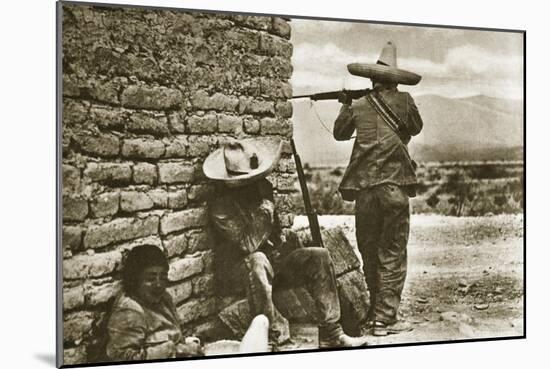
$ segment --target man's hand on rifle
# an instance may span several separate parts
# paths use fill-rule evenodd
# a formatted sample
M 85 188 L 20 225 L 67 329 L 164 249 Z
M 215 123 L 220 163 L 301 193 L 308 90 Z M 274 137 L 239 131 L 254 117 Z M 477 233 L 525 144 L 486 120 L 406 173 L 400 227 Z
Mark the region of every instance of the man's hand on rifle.
M 350 95 L 348 95 L 345 91 L 341 91 L 338 95 L 338 101 L 343 104 L 348 105 L 349 105 L 352 103 L 352 99 Z

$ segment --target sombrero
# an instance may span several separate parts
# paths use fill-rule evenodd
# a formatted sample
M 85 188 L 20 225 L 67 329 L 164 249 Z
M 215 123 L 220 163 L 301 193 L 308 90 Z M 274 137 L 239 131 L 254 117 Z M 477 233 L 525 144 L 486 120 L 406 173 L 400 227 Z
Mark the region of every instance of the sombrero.
M 282 143 L 281 139 L 275 138 L 248 138 L 250 139 L 234 140 L 225 144 L 220 148 L 211 153 L 206 159 L 203 165 L 203 171 L 206 177 L 213 180 L 222 181 L 227 185 L 231 187 L 237 187 L 265 177 L 271 173 L 280 158 L 282 147 Z
M 376 64 L 356 63 L 348 64 L 347 68 L 351 74 L 372 79 L 408 85 L 416 85 L 421 80 L 421 76 L 417 74 L 401 69 L 397 68 L 397 64 L 396 55 L 397 53 L 395 45 L 390 40 L 384 47 Z

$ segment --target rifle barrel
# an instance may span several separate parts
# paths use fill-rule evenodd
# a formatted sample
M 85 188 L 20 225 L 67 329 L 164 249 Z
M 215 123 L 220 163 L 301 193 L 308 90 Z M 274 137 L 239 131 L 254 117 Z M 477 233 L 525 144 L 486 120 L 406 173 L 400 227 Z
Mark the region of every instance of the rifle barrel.
M 347 93 L 350 98 L 354 99 L 358 99 L 366 95 L 369 91 L 369 89 L 353 90 L 347 90 L 342 90 L 317 93 L 306 95 L 300 95 L 292 96 L 292 99 L 309 98 L 314 101 L 323 100 L 337 100 L 341 92 Z
M 291 139 L 291 146 L 295 160 L 298 177 L 302 193 L 306 215 L 307 215 L 310 227 L 310 230 L 314 244 L 318 246 L 323 247 L 323 243 L 321 235 L 320 228 L 318 221 L 317 215 L 311 204 L 308 187 L 300 157 L 297 152 L 294 141 L 295 140 Z

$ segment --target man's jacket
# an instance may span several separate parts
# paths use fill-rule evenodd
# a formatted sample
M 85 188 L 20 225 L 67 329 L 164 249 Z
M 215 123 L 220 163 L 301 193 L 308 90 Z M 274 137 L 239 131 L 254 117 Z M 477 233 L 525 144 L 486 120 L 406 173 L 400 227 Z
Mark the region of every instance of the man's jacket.
M 411 137 L 420 133 L 423 123 L 413 99 L 407 92 L 400 92 L 396 89 L 379 91 L 379 95 L 390 109 L 400 118 L 401 125 L 397 133 L 384 121 L 382 117 L 365 97 L 355 101 L 351 106 L 343 105 L 335 122 L 333 134 L 336 140 L 349 140 L 356 131 L 356 137 L 349 164 L 346 170 L 339 188 L 343 198 L 350 201 L 355 199 L 358 191 L 385 183 L 390 183 L 405 187 L 410 196 L 414 196 L 413 190 L 416 183 L 415 166 L 408 153 L 407 145 Z
M 110 318 L 107 325 L 108 337 L 106 353 L 109 360 L 120 361 L 163 359 L 173 357 L 175 353 L 166 352 L 162 344 L 168 341 L 172 341 L 176 344 L 183 341 L 180 322 L 171 296 L 166 292 L 155 309 L 137 301 L 137 298 L 133 298 L 122 291 L 115 300 Z

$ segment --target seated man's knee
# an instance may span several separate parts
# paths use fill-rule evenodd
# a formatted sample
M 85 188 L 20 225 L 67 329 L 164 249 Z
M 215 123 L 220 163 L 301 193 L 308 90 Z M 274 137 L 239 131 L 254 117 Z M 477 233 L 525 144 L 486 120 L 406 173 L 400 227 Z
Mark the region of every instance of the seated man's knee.
M 319 247 L 311 247 L 307 249 L 309 249 L 311 250 L 313 257 L 322 260 L 330 260 L 330 255 L 329 251 L 325 248 Z
M 329 266 L 332 262 L 330 254 L 328 250 L 324 248 L 320 247 L 308 247 L 304 249 L 309 255 L 309 259 L 312 265 L 319 266 Z
M 255 274 L 268 272 L 270 275 L 272 269 L 271 265 L 266 255 L 262 252 L 257 251 L 249 255 L 246 259 L 246 261 L 249 271 Z

